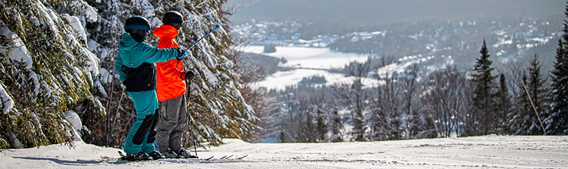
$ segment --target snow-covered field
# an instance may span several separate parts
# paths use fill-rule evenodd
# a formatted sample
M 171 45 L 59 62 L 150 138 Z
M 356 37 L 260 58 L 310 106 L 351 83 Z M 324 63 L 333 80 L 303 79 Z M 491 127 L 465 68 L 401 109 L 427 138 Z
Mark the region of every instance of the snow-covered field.
M 272 53 L 263 53 L 263 46 L 247 46 L 239 49 L 241 51 L 251 53 L 261 54 L 279 58 L 284 58 L 287 62 L 284 64 L 278 65 L 282 67 L 295 68 L 288 71 L 279 71 L 269 76 L 264 80 L 252 85 L 255 87 L 264 87 L 268 89 L 276 89 L 281 90 L 288 86 L 293 86 L 306 77 L 317 76 L 321 76 L 325 77 L 327 81 L 326 85 L 341 84 L 351 84 L 354 79 L 338 73 L 331 73 L 327 71 L 327 69 L 336 68 L 341 68 L 353 61 L 363 62 L 369 57 L 365 55 L 350 53 L 333 52 L 328 48 L 298 47 L 276 47 L 276 52 Z M 375 79 L 365 78 L 362 81 L 367 87 L 376 86 L 381 83 Z
M 327 48 L 301 47 L 276 47 L 276 52 L 272 53 L 263 53 L 263 46 L 245 46 L 237 49 L 244 52 L 266 55 L 278 58 L 285 58 L 287 62 L 278 66 L 292 69 L 284 71 L 279 71 L 267 77 L 263 80 L 252 84 L 253 87 L 258 88 L 263 87 L 269 89 L 273 89 L 282 90 L 286 87 L 296 85 L 305 77 L 318 76 L 325 77 L 327 81 L 326 85 L 343 84 L 352 84 L 354 77 L 347 77 L 343 74 L 327 71 L 333 68 L 341 68 L 354 61 L 362 63 L 368 59 L 367 55 L 348 53 L 335 52 Z M 420 55 L 407 56 L 400 58 L 393 63 L 380 68 L 375 72 L 381 77 L 387 77 L 395 73 L 402 73 L 409 69 L 413 64 L 422 64 L 437 59 L 443 61 L 438 64 L 433 64 L 426 67 L 425 71 L 430 72 L 445 68 L 450 65 L 454 64 L 453 56 L 429 56 L 418 54 Z M 381 81 L 371 78 L 363 78 L 362 81 L 365 87 L 375 87 L 385 83 Z
M 353 61 L 363 62 L 369 57 L 366 55 L 350 53 L 344 53 L 332 51 L 328 48 L 299 47 L 276 47 L 276 52 L 272 53 L 263 53 L 264 46 L 247 46 L 239 49 L 241 51 L 251 53 L 262 54 L 279 58 L 283 58 L 287 60 L 287 63 L 280 66 L 289 67 L 314 68 L 319 69 L 340 68 Z
M 344 75 L 337 73 L 331 73 L 327 71 L 323 70 L 297 69 L 294 69 L 289 71 L 279 71 L 269 76 L 265 79 L 261 81 L 252 84 L 254 88 L 264 87 L 268 89 L 272 89 L 283 90 L 288 86 L 292 86 L 298 84 L 303 78 L 307 77 L 316 76 L 320 76 L 325 77 L 326 81 L 326 85 L 341 84 L 352 84 L 356 77 L 347 77 Z M 362 78 L 362 83 L 367 87 L 376 86 L 382 83 L 374 79 L 368 78 Z
M 167 169 L 183 168 L 202 169 L 373 169 L 377 168 L 432 169 L 444 168 L 451 169 L 482 168 L 568 168 L 568 137 L 540 136 L 527 137 L 523 136 L 485 136 L 454 139 L 434 139 L 395 141 L 348 143 L 290 144 L 253 144 L 235 140 L 227 140 L 228 144 L 205 151 L 198 152 L 201 157 L 230 155 L 250 155 L 242 160 L 228 161 L 213 161 L 207 163 L 190 160 L 169 159 L 154 161 L 121 163 L 113 160 L 105 160 L 105 157 L 116 156 L 117 149 L 99 147 L 76 142 L 75 148 L 70 148 L 64 145 L 54 145 L 37 148 L 14 150 L 5 150 L 0 153 L 0 169 L 29 168 L 46 169 L 111 168 L 124 169 L 128 168 Z

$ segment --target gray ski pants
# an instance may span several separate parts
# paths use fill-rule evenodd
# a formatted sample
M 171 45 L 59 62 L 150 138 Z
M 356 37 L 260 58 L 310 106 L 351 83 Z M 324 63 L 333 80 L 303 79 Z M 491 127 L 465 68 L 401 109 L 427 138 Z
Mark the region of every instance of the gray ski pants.
M 167 152 L 168 150 L 177 151 L 182 149 L 182 135 L 187 126 L 188 117 L 187 115 L 186 100 L 183 95 L 176 98 L 160 103 L 160 118 L 157 127 L 157 138 L 160 152 Z

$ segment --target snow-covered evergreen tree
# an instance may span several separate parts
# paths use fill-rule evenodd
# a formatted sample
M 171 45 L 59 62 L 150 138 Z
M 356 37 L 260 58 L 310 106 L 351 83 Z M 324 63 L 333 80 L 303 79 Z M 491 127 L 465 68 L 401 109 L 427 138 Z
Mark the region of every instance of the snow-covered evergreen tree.
M 476 61 L 472 75 L 472 81 L 475 85 L 474 86 L 473 105 L 472 116 L 473 123 L 468 125 L 466 132 L 468 135 L 472 135 L 489 134 L 495 127 L 495 103 L 494 105 L 495 97 L 495 88 L 494 79 L 496 78 L 493 74 L 492 60 L 490 60 L 490 56 L 485 40 L 484 40 L 480 51 L 481 55 Z
M 523 74 L 522 78 L 518 85 L 519 95 L 517 99 L 517 110 L 511 115 L 509 115 L 509 127 L 513 134 L 524 135 L 530 135 L 543 134 L 543 124 L 542 117 L 545 117 L 546 113 L 545 106 L 545 95 L 547 92 L 545 86 L 544 86 L 546 82 L 542 79 L 540 72 L 541 68 L 540 62 L 536 54 L 528 66 L 528 74 Z
M 552 72 L 552 81 L 551 88 L 552 92 L 551 105 L 552 108 L 550 116 L 546 120 L 547 125 L 546 129 L 549 134 L 568 134 L 568 2 L 565 8 L 564 26 L 562 39 L 559 40 L 559 46 L 556 52 L 556 59 L 554 64 L 554 68 Z
M 217 23 L 223 25 L 222 30 L 196 45 L 192 50 L 193 57 L 187 67 L 197 74 L 191 84 L 190 91 L 191 132 L 212 143 L 219 143 L 222 136 L 248 138 L 256 128 L 254 123 L 257 119 L 252 108 L 246 103 L 239 90 L 241 86 L 232 59 L 236 53 L 230 48 L 232 41 L 229 32 L 227 13 L 223 8 L 224 0 L 205 0 L 183 1 L 168 0 L 162 1 L 139 0 L 133 1 L 102 1 L 84 0 L 62 1 L 22 0 L 0 0 L 0 66 L 0 85 L 4 90 L 0 91 L 1 106 L 0 121 L 0 141 L 7 140 L 11 147 L 28 147 L 63 142 L 72 139 L 74 129 L 63 117 L 62 113 L 73 110 L 83 119 L 82 136 L 88 143 L 119 145 L 133 114 L 132 108 L 113 71 L 114 58 L 117 54 L 118 41 L 123 31 L 123 21 L 129 16 L 140 15 L 150 20 L 152 26 L 159 26 L 161 14 L 171 10 L 177 10 L 187 17 L 180 39 L 181 46 L 188 46 L 192 39 L 201 36 Z
M 511 106 L 512 106 L 509 93 L 509 89 L 508 87 L 506 78 L 504 74 L 499 75 L 499 88 L 497 96 L 498 97 L 496 103 L 497 113 L 498 113 L 496 117 L 497 117 L 496 122 L 497 122 L 496 127 L 497 127 L 496 131 L 500 134 L 508 134 L 509 132 L 507 125 L 507 117 L 511 111 Z
M 343 118 L 336 109 L 334 112 L 333 110 L 333 114 L 330 126 L 331 126 L 331 132 L 330 141 L 333 142 L 340 142 L 344 141 L 343 136 L 343 129 L 344 127 L 343 122 Z
M 318 109 L 317 112 L 316 126 L 317 134 L 317 139 L 319 142 L 323 142 L 327 140 L 327 135 L 328 131 L 327 124 L 327 113 L 325 113 L 322 109 Z
M 528 84 L 523 84 L 525 88 L 525 93 L 527 89 L 529 94 L 531 105 L 531 112 L 533 113 L 529 113 L 530 126 L 527 126 L 527 134 L 543 134 L 543 130 L 544 126 L 542 119 L 542 117 L 546 117 L 547 110 L 545 108 L 546 95 L 547 91 L 545 86 L 546 82 L 542 77 L 541 73 L 541 64 L 537 55 L 531 60 L 528 70 L 529 75 L 529 79 Z
M 516 109 L 509 114 L 508 117 L 508 127 L 511 132 L 511 134 L 525 134 L 526 132 L 526 127 L 522 126 L 527 126 L 526 122 L 529 115 L 526 113 L 530 113 L 531 109 L 532 109 L 528 99 L 530 99 L 529 98 L 523 84 L 528 84 L 527 76 L 524 72 L 520 81 L 518 85 L 517 83 L 519 94 L 515 99 L 516 101 Z

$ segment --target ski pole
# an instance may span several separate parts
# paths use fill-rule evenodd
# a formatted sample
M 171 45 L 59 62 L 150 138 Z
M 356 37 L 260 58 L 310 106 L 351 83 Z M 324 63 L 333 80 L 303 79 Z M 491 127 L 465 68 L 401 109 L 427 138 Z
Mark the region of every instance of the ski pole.
M 204 35 L 199 38 L 194 42 L 191 44 L 190 45 L 187 49 L 190 49 L 196 46 L 198 42 L 199 43 L 202 40 L 208 37 L 213 33 L 221 31 L 221 25 L 219 24 L 215 24 L 211 30 L 209 31 Z
M 191 121 L 189 125 L 191 136 L 192 142 L 194 146 L 194 153 L 196 157 L 198 157 L 197 150 L 197 138 L 194 133 L 194 130 L 191 129 L 193 128 L 191 123 Z M 190 94 L 189 84 L 190 81 L 188 80 L 189 78 L 186 79 L 187 91 L 185 95 L 184 94 L 184 98 L 188 103 L 188 98 L 187 98 Z M 191 113 L 189 112 L 187 112 L 187 107 L 183 107 L 186 108 L 186 111 L 190 118 L 191 119 L 193 119 Z M 186 106 L 188 105 L 184 105 L 182 106 Z
M 210 30 L 204 35 L 199 38 L 194 42 L 190 44 L 190 46 L 186 49 L 191 49 L 196 46 L 199 42 L 208 37 L 213 33 L 222 31 L 221 30 L 221 25 L 219 24 L 215 24 L 211 30 Z M 191 138 L 194 145 L 194 153 L 196 157 L 198 157 L 197 150 L 198 143 L 197 138 L 194 133 L 193 126 L 190 121 L 189 127 L 191 132 Z M 187 96 L 191 95 L 190 94 L 189 86 L 190 82 L 187 78 L 186 80 L 186 85 L 188 86 L 187 91 L 187 92 L 184 96 L 187 102 Z M 188 112 L 188 115 L 192 118 L 191 113 Z M 184 61 L 187 59 L 185 58 L 182 60 Z M 186 64 L 188 63 L 183 62 Z

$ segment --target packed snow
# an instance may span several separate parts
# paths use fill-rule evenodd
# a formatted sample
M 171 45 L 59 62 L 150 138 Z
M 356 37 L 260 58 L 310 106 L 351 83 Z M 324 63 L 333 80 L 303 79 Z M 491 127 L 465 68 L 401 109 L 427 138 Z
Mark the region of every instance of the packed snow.
M 213 156 L 219 158 L 227 155 L 240 156 L 249 155 L 243 159 L 202 161 L 187 159 L 164 159 L 155 161 L 133 162 L 116 161 L 118 149 L 101 147 L 75 142 L 74 147 L 69 147 L 65 145 L 53 145 L 37 148 L 3 150 L 0 154 L 0 169 L 24 168 L 33 169 L 50 169 L 111 168 L 118 169 L 135 168 L 162 169 L 181 168 L 204 169 L 365 169 L 369 168 L 420 169 L 426 168 L 433 169 L 459 169 L 482 168 L 486 169 L 499 168 L 509 169 L 516 168 L 546 168 L 559 169 L 568 168 L 568 136 L 484 136 L 453 139 L 449 138 L 414 140 L 374 142 L 330 143 L 299 143 L 277 144 L 256 144 L 248 143 L 237 140 L 226 140 L 227 144 L 207 150 L 199 150 L 198 155 L 203 158 Z

